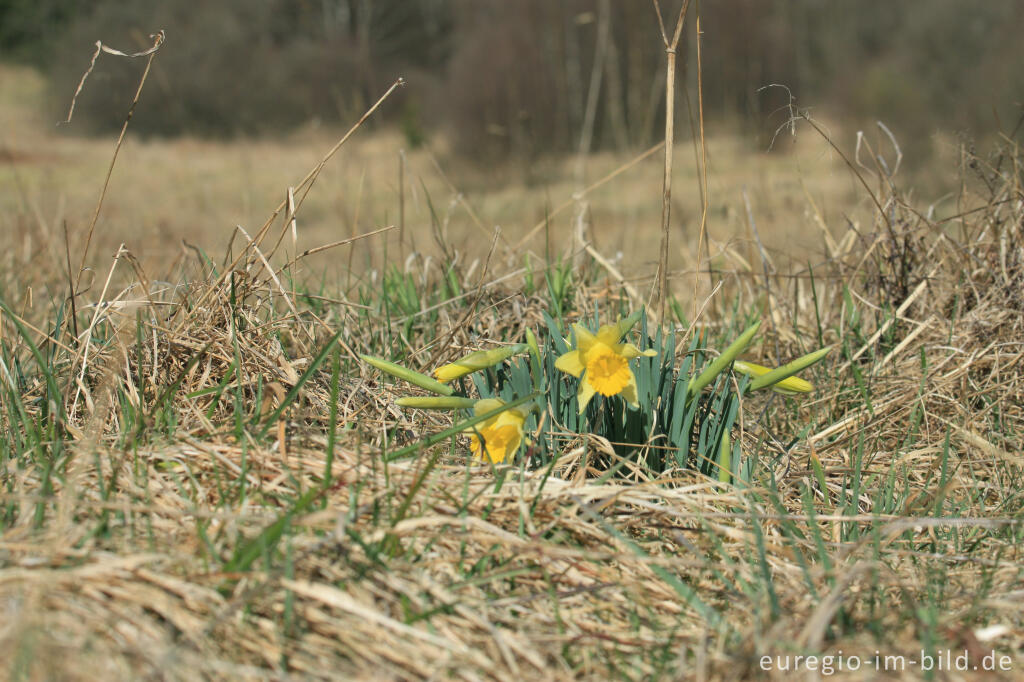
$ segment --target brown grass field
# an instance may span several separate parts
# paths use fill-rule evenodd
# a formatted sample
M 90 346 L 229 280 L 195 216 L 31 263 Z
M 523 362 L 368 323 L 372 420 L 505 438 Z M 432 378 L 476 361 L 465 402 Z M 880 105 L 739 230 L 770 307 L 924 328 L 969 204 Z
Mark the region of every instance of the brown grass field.
M 545 333 L 545 313 L 567 323 L 646 306 L 653 337 L 658 306 L 651 302 L 661 220 L 661 151 L 589 155 L 579 176 L 577 158 L 482 170 L 452 157 L 442 140 L 408 153 L 400 183 L 401 135 L 387 129 L 359 128 L 309 185 L 300 183 L 346 131 L 310 127 L 275 139 L 230 141 L 125 139 L 90 240 L 87 235 L 116 141 L 78 137 L 41 116 L 44 83 L 31 71 L 3 65 L 0 70 L 0 227 L 5 245 L 0 273 L 0 605 L 0 679 L 781 679 L 826 676 L 825 657 L 843 679 L 916 679 L 925 675 L 920 652 L 966 654 L 973 669 L 932 671 L 934 679 L 1019 679 L 1024 669 L 1024 293 L 1024 174 L 1017 130 L 982 154 L 943 140 L 926 172 L 888 176 L 855 149 L 855 131 L 802 121 L 769 153 L 724 130 L 708 129 L 707 238 L 699 242 L 702 205 L 693 143 L 676 144 L 671 259 L 675 353 L 681 360 L 693 343 L 713 358 L 750 320 L 762 319 L 761 336 L 743 357 L 773 367 L 824 345 L 834 350 L 804 375 L 816 388 L 808 397 L 748 395 L 731 434 L 752 469 L 749 477 L 723 480 L 693 464 L 650 470 L 638 459 L 667 449 L 653 437 L 630 450 L 598 434 L 573 432 L 555 408 L 544 416 L 556 449 L 544 458 L 532 444 L 505 467 L 474 462 L 464 437 L 436 438 L 460 420 L 448 414 L 398 408 L 395 399 L 417 391 L 359 361 L 360 353 L 383 356 L 425 373 L 470 351 Z M 781 670 L 777 656 L 806 657 L 798 672 Z M 870 143 L 891 164 L 895 153 L 872 133 Z M 298 203 L 292 226 L 286 200 L 290 186 Z
M 544 159 L 528 167 L 482 169 L 448 157 L 443 139 L 435 147 L 408 151 L 403 185 L 408 239 L 404 253 L 441 256 L 432 233 L 429 200 L 445 224 L 445 237 L 469 259 L 485 257 L 496 225 L 502 228 L 502 241 L 539 256 L 572 248 L 580 211 L 585 211 L 588 238 L 608 257 L 620 256 L 638 278 L 648 277 L 657 256 L 661 207 L 661 154 L 657 151 L 623 171 L 641 155 L 592 154 L 586 159 L 582 181 L 577 181 L 577 159 Z M 184 240 L 212 253 L 225 248 L 235 225 L 257 229 L 294 186 L 345 131 L 309 128 L 274 139 L 222 142 L 199 140 L 138 140 L 129 135 L 120 153 L 103 210 L 103 229 L 96 232 L 93 266 L 104 267 L 122 242 L 156 271 L 179 256 Z M 725 260 L 730 250 L 748 259 L 751 239 L 747 202 L 768 254 L 784 260 L 813 258 L 824 246 L 823 225 L 870 221 L 870 201 L 841 158 L 810 129 L 795 137 L 782 130 L 772 154 L 728 132 L 708 135 L 709 234 L 713 258 Z M 93 213 L 114 148 L 114 140 L 74 137 L 74 126 L 57 127 L 65 112 L 51 112 L 52 124 L 42 119 L 44 81 L 29 71 L 4 66 L 3 142 L 12 189 L 0 197 L 6 215 L 26 216 L 14 233 L 30 233 L 29 252 L 63 251 L 63 221 L 84 231 Z M 314 247 L 398 221 L 400 135 L 387 130 L 353 136 L 341 155 L 323 170 L 303 209 L 298 248 Z M 674 206 L 676 234 L 674 254 L 683 263 L 693 261 L 702 212 L 694 144 L 685 141 L 677 146 Z M 356 254 L 356 266 L 381 265 L 384 249 L 380 237 Z M 576 192 L 618 171 L 617 176 L 573 201 Z M 945 179 L 956 189 L 955 152 L 944 152 L 953 159 Z M 313 260 L 308 269 L 316 273 L 332 259 Z M 387 237 L 392 257 L 398 246 L 398 232 Z M 534 230 L 550 213 L 550 230 Z M 948 200 L 938 207 L 944 215 L 953 212 Z M 524 254 L 504 252 L 517 260 Z

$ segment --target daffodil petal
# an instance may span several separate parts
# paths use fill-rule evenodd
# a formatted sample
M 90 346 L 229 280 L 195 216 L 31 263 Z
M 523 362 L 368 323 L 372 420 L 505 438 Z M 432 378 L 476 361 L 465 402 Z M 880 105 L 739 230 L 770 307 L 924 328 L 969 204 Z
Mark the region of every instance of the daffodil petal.
M 466 375 L 476 370 L 472 367 L 455 363 L 451 363 L 435 369 L 433 373 L 435 378 L 442 383 L 446 383 Z
M 626 318 L 620 319 L 617 324 L 619 340 L 623 338 L 643 316 L 643 310 L 637 310 Z
M 637 388 L 635 377 L 631 371 L 629 382 L 623 389 L 620 394 L 632 408 L 639 408 Z
M 622 338 L 620 326 L 617 324 L 601 326 L 597 333 L 597 340 L 602 343 L 609 346 L 616 346 Z
M 496 398 L 480 399 L 476 401 L 473 408 L 475 414 L 479 416 L 497 409 L 506 403 L 501 400 Z
M 518 449 L 520 437 L 516 432 L 515 426 L 511 425 L 496 426 L 486 430 L 482 447 L 478 447 L 476 454 L 479 459 L 484 459 L 484 453 L 491 462 L 496 464 L 504 462 L 510 454 Z
M 733 365 L 733 370 L 752 377 L 758 377 L 764 375 L 771 370 L 767 367 L 749 362 L 736 360 Z
M 813 392 L 813 385 L 809 382 L 799 377 L 791 376 L 771 386 L 772 390 L 785 395 L 792 395 Z
M 583 414 L 586 408 L 596 391 L 594 387 L 590 385 L 585 376 L 581 381 L 578 389 L 577 398 L 579 406 L 579 414 Z
M 514 408 L 500 413 L 471 430 L 470 443 L 471 450 L 476 460 L 488 460 L 495 464 L 503 462 L 518 451 L 523 439 L 523 429 L 526 413 Z M 479 414 L 496 409 L 505 403 L 499 399 L 485 399 L 478 401 L 474 409 Z
M 576 337 L 577 348 L 584 357 L 598 340 L 591 332 L 581 325 L 577 323 L 574 326 Z
M 578 378 L 584 370 L 584 366 L 582 362 L 580 350 L 572 350 L 560 356 L 555 363 L 555 367 L 559 370 Z
M 514 408 L 506 411 L 498 415 L 494 425 L 496 427 L 500 427 L 510 425 L 514 426 L 521 431 L 526 415 L 520 411 Z
M 629 359 L 633 359 L 639 357 L 653 357 L 657 355 L 657 351 L 653 349 L 642 351 L 639 348 L 632 344 L 626 343 L 618 344 L 614 347 L 615 352 Z

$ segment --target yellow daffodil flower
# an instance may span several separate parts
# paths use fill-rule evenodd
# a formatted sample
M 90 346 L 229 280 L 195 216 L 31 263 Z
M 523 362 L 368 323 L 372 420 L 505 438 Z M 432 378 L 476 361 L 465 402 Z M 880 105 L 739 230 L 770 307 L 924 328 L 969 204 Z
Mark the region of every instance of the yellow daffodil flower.
M 516 454 L 523 439 L 523 428 L 527 413 L 515 408 L 510 408 L 468 430 L 471 440 L 470 446 L 475 458 L 481 461 L 489 461 L 498 465 Z M 481 415 L 499 408 L 505 403 L 499 399 L 481 399 L 474 404 L 474 414 Z
M 795 376 L 790 376 L 777 383 L 771 385 L 772 390 L 785 395 L 792 395 L 813 392 L 813 386 L 810 382 Z M 735 361 L 733 365 L 733 369 L 738 372 L 756 379 L 763 376 L 772 371 L 770 368 L 753 363 L 742 361 Z
M 638 407 L 637 389 L 635 376 L 628 363 L 630 359 L 642 356 L 656 356 L 655 350 L 640 351 L 635 345 L 620 342 L 629 327 L 621 322 L 617 324 L 602 326 L 595 335 L 580 325 L 574 325 L 577 347 L 559 357 L 555 364 L 556 368 L 581 379 L 577 396 L 581 415 L 596 392 L 608 397 L 621 394 L 631 407 Z

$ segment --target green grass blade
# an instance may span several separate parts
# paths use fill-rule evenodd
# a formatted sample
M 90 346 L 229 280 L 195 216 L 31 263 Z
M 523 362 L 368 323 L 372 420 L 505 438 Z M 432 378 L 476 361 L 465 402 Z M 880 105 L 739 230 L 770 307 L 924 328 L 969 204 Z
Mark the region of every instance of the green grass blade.
M 284 411 L 293 403 L 305 383 L 312 377 L 329 355 L 334 345 L 340 337 L 343 330 L 338 330 L 321 349 L 305 371 L 287 393 L 279 406 L 264 418 L 262 427 L 258 432 L 258 436 L 261 440 Z

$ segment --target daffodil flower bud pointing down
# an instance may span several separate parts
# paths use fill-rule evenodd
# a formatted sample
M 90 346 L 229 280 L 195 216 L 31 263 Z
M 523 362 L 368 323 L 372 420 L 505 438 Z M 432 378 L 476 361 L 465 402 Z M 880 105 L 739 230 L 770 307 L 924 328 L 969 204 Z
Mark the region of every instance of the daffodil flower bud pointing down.
M 579 414 L 583 413 L 596 392 L 608 397 L 621 394 L 630 406 L 638 408 L 636 378 L 627 361 L 642 356 L 652 357 L 657 354 L 655 350 L 640 351 L 635 345 L 620 342 L 622 338 L 639 318 L 635 314 L 616 324 L 602 326 L 595 335 L 579 324 L 574 325 L 577 347 L 559 357 L 555 364 L 556 368 L 581 379 L 577 395 Z

